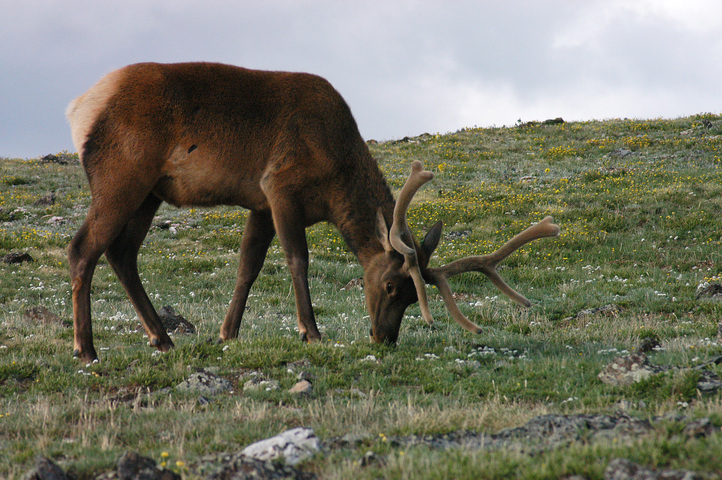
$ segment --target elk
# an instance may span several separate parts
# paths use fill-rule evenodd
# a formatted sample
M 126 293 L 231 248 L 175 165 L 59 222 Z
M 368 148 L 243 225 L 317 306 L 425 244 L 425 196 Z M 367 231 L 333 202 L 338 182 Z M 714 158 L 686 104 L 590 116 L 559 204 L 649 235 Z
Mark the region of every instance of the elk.
M 66 113 L 74 143 L 86 173 L 91 194 L 87 217 L 68 246 L 74 322 L 74 355 L 85 361 L 98 360 L 92 337 L 90 302 L 91 280 L 99 258 L 104 254 L 128 295 L 148 335 L 150 345 L 164 352 L 174 346 L 142 286 L 137 267 L 138 252 L 161 202 L 182 206 L 236 205 L 250 210 L 242 236 L 237 279 L 230 306 L 220 329 L 221 342 L 237 337 L 251 287 L 258 275 L 273 237 L 277 235 L 285 256 L 294 288 L 299 334 L 304 341 L 320 340 L 312 306 L 307 276 L 309 256 L 305 228 L 323 220 L 335 226 L 364 269 L 365 297 L 371 323 L 371 340 L 395 344 L 406 307 L 418 300 L 426 322 L 432 322 L 424 284 L 436 285 L 453 318 L 472 333 L 481 331 L 456 308 L 447 278 L 468 271 L 480 271 L 514 301 L 526 306 L 530 303 L 502 280 L 494 267 L 522 244 L 559 233 L 550 217 L 528 228 L 491 255 L 465 258 L 435 269 L 427 266 L 441 236 L 441 221 L 432 227 L 420 244 L 413 238 L 406 221 L 406 211 L 416 191 L 434 176 L 415 161 L 410 175 L 396 200 L 359 132 L 351 111 L 339 93 L 325 79 L 310 74 L 251 70 L 228 65 L 208 63 L 157 64 L 147 63 L 126 66 L 110 73 L 69 105 Z

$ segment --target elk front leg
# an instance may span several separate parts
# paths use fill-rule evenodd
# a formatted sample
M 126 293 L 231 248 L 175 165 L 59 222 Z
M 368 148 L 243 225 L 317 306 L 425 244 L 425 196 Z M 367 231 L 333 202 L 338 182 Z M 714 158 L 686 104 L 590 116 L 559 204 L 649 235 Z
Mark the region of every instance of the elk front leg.
M 308 342 L 320 340 L 321 336 L 316 323 L 311 300 L 308 279 L 309 254 L 305 232 L 305 219 L 297 201 L 289 201 L 277 198 L 272 204 L 272 211 L 274 226 L 285 255 L 293 284 L 297 311 L 297 321 L 301 339 Z
M 270 244 L 275 234 L 272 218 L 270 212 L 251 211 L 244 230 L 240 252 L 240 259 L 236 285 L 230 306 L 220 331 L 220 340 L 225 341 L 237 337 L 250 290 L 262 267 Z

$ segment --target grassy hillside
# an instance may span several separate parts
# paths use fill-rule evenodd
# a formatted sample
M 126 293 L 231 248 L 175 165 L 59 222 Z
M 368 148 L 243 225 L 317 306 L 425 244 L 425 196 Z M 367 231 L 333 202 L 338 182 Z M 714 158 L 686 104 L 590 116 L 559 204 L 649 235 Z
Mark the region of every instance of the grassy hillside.
M 294 299 L 281 249 L 275 242 L 250 298 L 239 341 L 217 346 L 214 342 L 232 293 L 245 211 L 233 208 L 179 210 L 163 206 L 140 254 L 141 275 L 156 309 L 169 304 L 197 327 L 197 334 L 173 336 L 177 349 L 160 356 L 152 351 L 122 288 L 104 259 L 96 270 L 92 298 L 95 340 L 102 362 L 83 366 L 72 358 L 72 313 L 65 247 L 82 222 L 90 198 L 80 165 L 13 159 L 0 160 L 0 255 L 26 251 L 35 261 L 0 266 L 0 477 L 17 478 L 27 471 L 36 455 L 46 455 L 81 479 L 111 470 L 119 454 L 131 449 L 161 461 L 189 478 L 203 478 L 203 456 L 240 450 L 243 446 L 296 426 L 312 427 L 326 445 L 339 445 L 338 438 L 352 433 L 358 441 L 327 450 L 302 466 L 324 478 L 556 478 L 574 474 L 600 479 L 609 459 L 623 457 L 649 467 L 693 470 L 714 476 L 722 473 L 722 404 L 719 393 L 704 394 L 698 389 L 701 372 L 691 368 L 722 353 L 717 336 L 722 300 L 697 296 L 699 285 L 722 283 L 722 117 L 709 114 L 672 120 L 615 120 L 574 123 L 528 123 L 509 128 L 472 129 L 369 145 L 395 191 L 404 183 L 412 160 L 418 159 L 437 176 L 416 197 L 408 218 L 418 236 L 440 218 L 446 227 L 434 266 L 464 256 L 489 252 L 529 225 L 550 214 L 563 229 L 559 238 L 539 240 L 522 248 L 504 263 L 503 277 L 533 302 L 528 310 L 513 305 L 478 273 L 455 277 L 453 285 L 461 310 L 485 330 L 475 337 L 451 321 L 434 289 L 429 291 L 436 327 L 427 328 L 416 305 L 408 309 L 396 349 L 372 345 L 368 339 L 369 322 L 361 289 L 349 284 L 363 273 L 333 228 L 322 224 L 309 229 L 311 294 L 324 340 L 315 346 L 297 341 Z M 546 414 L 619 413 L 651 422 L 651 430 L 641 435 L 589 439 L 537 450 L 516 447 L 487 449 L 411 447 L 400 438 L 474 432 L 492 434 Z M 661 345 L 647 354 L 650 364 L 680 367 L 627 386 L 602 384 L 597 375 L 615 356 L 634 351 L 648 338 Z M 201 367 L 232 381 L 233 391 L 207 399 L 172 388 Z M 244 392 L 243 384 L 253 374 L 277 381 L 279 389 Z M 288 392 L 300 372 L 313 379 L 313 395 L 303 398 Z M 708 417 L 715 432 L 705 436 L 683 435 L 685 424 Z M 711 365 L 709 372 L 722 375 L 722 367 Z

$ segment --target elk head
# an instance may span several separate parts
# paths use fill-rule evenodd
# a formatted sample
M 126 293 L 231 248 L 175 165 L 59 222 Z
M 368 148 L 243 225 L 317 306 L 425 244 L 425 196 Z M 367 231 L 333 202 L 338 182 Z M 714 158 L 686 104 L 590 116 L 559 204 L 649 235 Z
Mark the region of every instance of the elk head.
M 482 329 L 466 318 L 455 303 L 448 281 L 449 277 L 465 272 L 476 271 L 484 273 L 502 292 L 521 305 L 528 307 L 530 302 L 506 284 L 495 269 L 498 263 L 524 244 L 543 237 L 557 236 L 560 230 L 550 216 L 521 232 L 492 254 L 467 257 L 437 268 L 429 268 L 428 263 L 440 240 L 443 225 L 440 221 L 431 227 L 420 244 L 413 238 L 406 220 L 406 213 L 413 197 L 418 189 L 433 178 L 433 173 L 424 170 L 420 161 L 414 161 L 410 175 L 400 193 L 393 211 L 393 221 L 390 229 L 383 215 L 379 210 L 377 221 L 376 235 L 384 250 L 370 261 L 365 271 L 365 294 L 372 325 L 370 335 L 372 340 L 379 343 L 396 344 L 404 312 L 407 307 L 418 300 L 423 317 L 428 324 L 433 324 L 425 288 L 426 283 L 436 285 L 452 317 L 467 330 L 478 334 Z

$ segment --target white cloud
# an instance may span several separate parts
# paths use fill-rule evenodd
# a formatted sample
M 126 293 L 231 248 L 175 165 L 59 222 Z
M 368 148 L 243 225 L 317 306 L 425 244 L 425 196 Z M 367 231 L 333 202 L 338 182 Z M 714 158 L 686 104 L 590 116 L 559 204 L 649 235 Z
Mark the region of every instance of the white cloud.
M 230 0 L 131 0 L 123 2 L 88 0 L 36 0 L 32 2 L 0 1 L 0 155 L 33 156 L 72 147 L 62 114 L 67 102 L 112 69 L 138 61 L 214 60 L 255 68 L 311 71 L 327 77 L 348 101 L 364 136 L 384 139 L 463 128 L 561 116 L 572 119 L 636 116 L 679 116 L 705 111 L 720 112 L 718 81 L 722 74 L 722 4 L 714 0 L 561 0 L 463 1 L 453 2 L 412 0 L 396 1 L 269 0 L 262 2 L 241 2 Z

